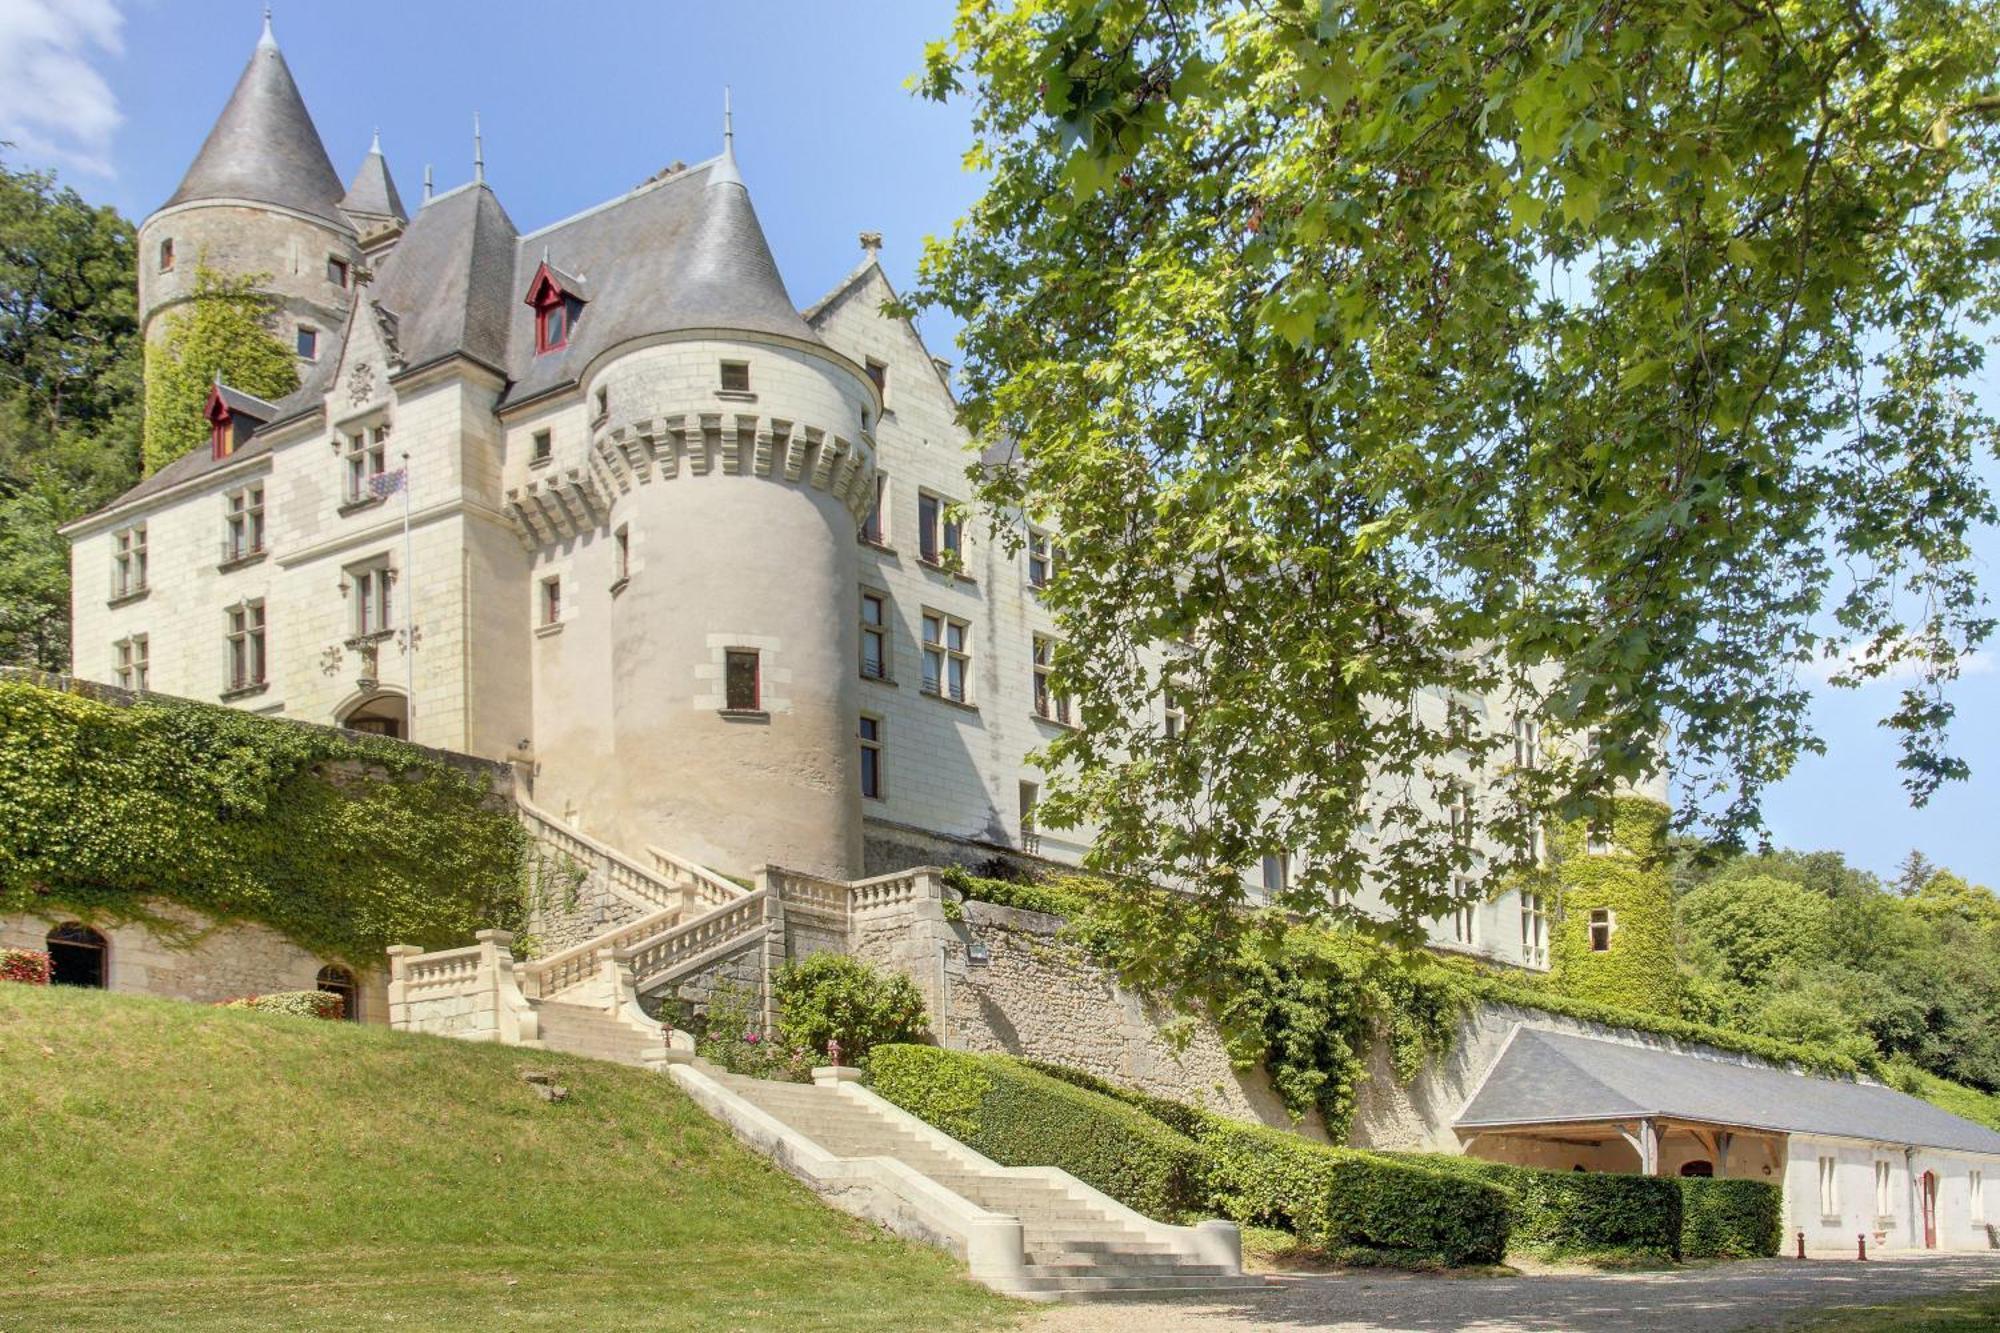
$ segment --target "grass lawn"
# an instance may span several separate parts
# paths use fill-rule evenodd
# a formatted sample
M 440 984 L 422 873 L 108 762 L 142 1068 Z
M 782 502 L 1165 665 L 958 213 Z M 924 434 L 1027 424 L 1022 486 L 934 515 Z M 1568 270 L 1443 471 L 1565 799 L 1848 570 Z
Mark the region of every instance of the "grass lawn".
M 1942 1294 L 1910 1303 L 1856 1307 L 1783 1324 L 1786 1333 L 1990 1333 L 2000 1326 L 2000 1287 L 1980 1291 Z
M 799 1184 L 743 1148 L 659 1075 L 578 1058 L 160 1000 L 0 983 L 0 1330 L 67 1328 L 291 1329 L 544 1327 L 953 1329 L 1004 1326 L 1028 1309 L 971 1284 L 948 1254 L 898 1240 L 821 1204 Z M 518 1076 L 527 1069 L 551 1071 L 571 1095 L 551 1105 Z

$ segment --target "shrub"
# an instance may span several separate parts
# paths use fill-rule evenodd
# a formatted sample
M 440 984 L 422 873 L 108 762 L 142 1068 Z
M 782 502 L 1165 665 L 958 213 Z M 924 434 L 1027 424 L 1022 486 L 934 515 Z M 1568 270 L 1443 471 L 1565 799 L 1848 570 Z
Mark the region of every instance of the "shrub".
M 842 1062 L 858 1065 L 876 1044 L 911 1041 L 923 1033 L 927 1017 L 921 994 L 907 975 L 882 972 L 851 956 L 820 952 L 779 970 L 772 981 L 779 1010 L 779 1032 L 787 1044 L 818 1054 L 828 1051 L 830 1042 L 838 1040 Z
M 1779 1187 L 1755 1179 L 1680 1178 L 1679 1183 L 1684 1205 L 1680 1247 L 1682 1258 L 1741 1258 L 1772 1257 L 1780 1251 L 1783 1241 L 1782 1195 Z
M 0 980 L 42 986 L 50 985 L 51 959 L 46 952 L 13 948 L 0 948 Z
M 809 1081 L 813 1057 L 808 1049 L 788 1045 L 763 1027 L 760 998 L 753 988 L 726 981 L 715 985 L 701 1013 L 687 1012 L 680 1025 L 696 1033 L 696 1053 L 731 1073 L 754 1077 L 802 1082 Z
M 1200 1209 L 1205 1195 L 1206 1155 L 1191 1140 L 1119 1100 L 1058 1081 L 1005 1056 L 985 1056 L 914 1045 L 886 1044 L 875 1047 L 868 1059 L 874 1090 L 881 1096 L 1006 1166 L 1058 1166 L 1144 1215 L 1175 1222 Z
M 220 1007 L 290 1015 L 296 1017 L 335 1020 L 344 1018 L 344 1001 L 342 997 L 328 992 L 312 990 L 274 993 L 242 997 L 222 1002 Z
M 1682 1198 L 1679 1180 L 1604 1172 L 1565 1172 L 1518 1166 L 1443 1154 L 1398 1153 L 1398 1159 L 1444 1173 L 1496 1183 L 1513 1196 L 1510 1230 L 1512 1247 L 1544 1257 L 1589 1256 L 1671 1259 L 1679 1256 L 1682 1221 Z

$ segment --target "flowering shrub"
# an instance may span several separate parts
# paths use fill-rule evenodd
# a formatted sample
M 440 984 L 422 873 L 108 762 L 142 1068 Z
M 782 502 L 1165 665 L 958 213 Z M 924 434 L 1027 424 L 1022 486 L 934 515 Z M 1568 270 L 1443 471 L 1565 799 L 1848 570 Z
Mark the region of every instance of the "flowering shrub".
M 927 1020 L 924 1002 L 914 983 L 902 973 L 884 973 L 853 957 L 822 952 L 779 970 L 772 983 L 780 1010 L 779 1030 L 788 1043 L 818 1055 L 828 1052 L 829 1043 L 838 1042 L 842 1061 L 858 1065 L 873 1045 L 916 1040 L 923 1032 Z
M 32 985 L 49 985 L 51 976 L 51 960 L 47 952 L 12 948 L 0 948 L 0 981 L 9 981 Z
M 690 1017 L 683 1023 L 697 1034 L 697 1055 L 729 1072 L 754 1077 L 804 1082 L 809 1080 L 814 1053 L 801 1047 L 790 1046 L 763 1028 L 760 1002 L 755 990 L 730 982 L 721 982 L 711 993 L 704 1013 Z
M 342 997 L 328 992 L 312 990 L 275 993 L 242 997 L 223 1002 L 219 1007 L 285 1014 L 300 1017 L 337 1020 L 344 1016 L 344 1001 Z

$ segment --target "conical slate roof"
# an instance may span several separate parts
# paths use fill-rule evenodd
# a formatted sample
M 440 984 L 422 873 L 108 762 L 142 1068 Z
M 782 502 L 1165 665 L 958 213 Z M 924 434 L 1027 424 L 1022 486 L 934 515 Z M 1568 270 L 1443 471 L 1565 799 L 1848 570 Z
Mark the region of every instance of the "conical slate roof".
M 379 135 L 374 140 L 340 203 L 342 210 L 350 214 L 391 217 L 398 221 L 407 221 L 407 216 L 385 158 L 381 153 Z
M 290 208 L 352 230 L 338 208 L 345 193 L 266 20 L 264 32 L 222 112 L 181 183 L 164 208 L 199 200 L 246 199 Z

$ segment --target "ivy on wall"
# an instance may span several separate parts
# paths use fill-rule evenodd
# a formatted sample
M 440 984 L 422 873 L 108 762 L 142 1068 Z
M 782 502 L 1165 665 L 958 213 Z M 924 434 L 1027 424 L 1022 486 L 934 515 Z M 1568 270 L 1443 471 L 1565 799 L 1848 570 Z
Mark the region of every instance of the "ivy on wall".
M 271 719 L 204 704 L 148 697 L 126 705 L 15 679 L 0 679 L 0 910 L 148 922 L 172 943 L 183 929 L 148 905 L 156 899 L 193 909 L 218 922 L 259 922 L 311 952 L 373 968 L 391 943 L 437 948 L 463 944 L 476 929 L 521 925 L 526 837 L 509 802 L 497 800 L 486 775 L 456 767 L 439 755 L 393 741 Z
M 1554 881 L 1557 910 L 1551 925 L 1550 950 L 1553 984 L 1561 993 L 1582 1000 L 1675 1017 L 1681 1012 L 1681 988 L 1673 934 L 1673 902 L 1664 842 L 1670 811 L 1661 803 L 1640 797 L 1619 797 L 1612 801 L 1608 829 L 1610 850 L 1591 851 L 1587 824 L 1579 821 L 1554 828 L 1548 877 Z M 1591 924 L 1593 911 L 1609 912 L 1608 949 L 1592 949 Z

